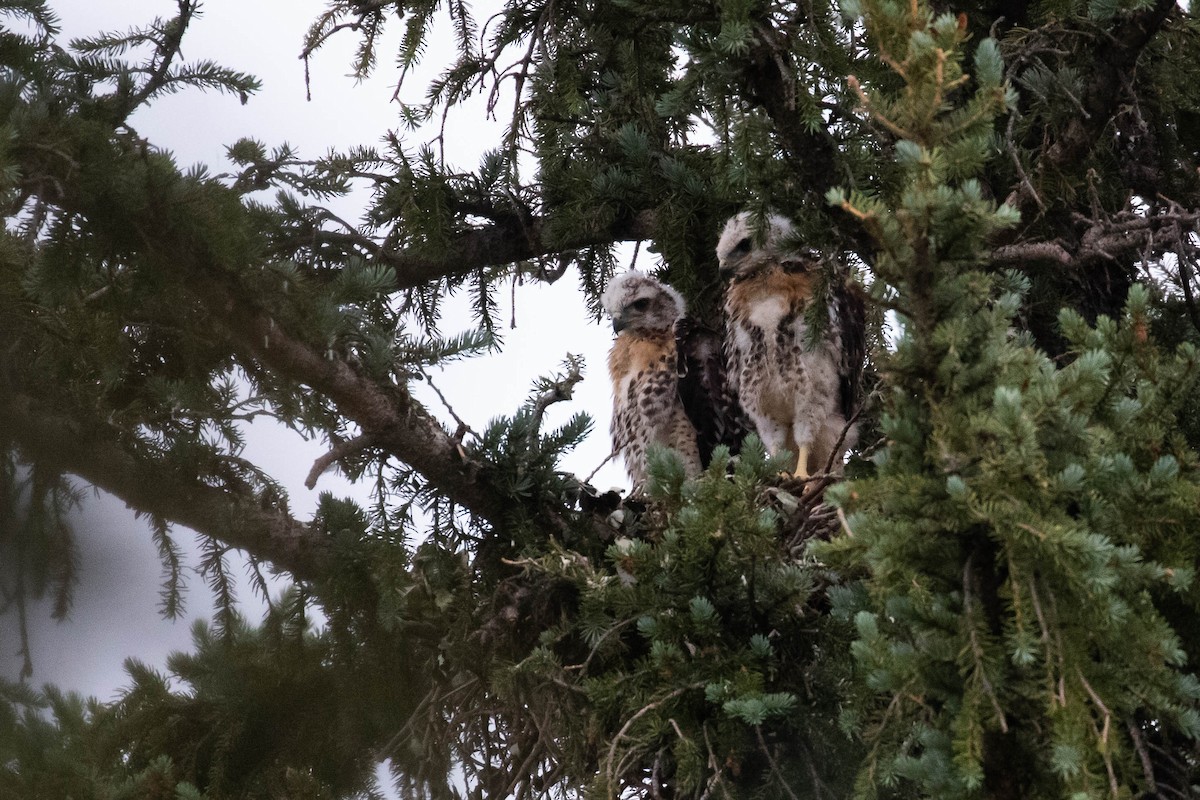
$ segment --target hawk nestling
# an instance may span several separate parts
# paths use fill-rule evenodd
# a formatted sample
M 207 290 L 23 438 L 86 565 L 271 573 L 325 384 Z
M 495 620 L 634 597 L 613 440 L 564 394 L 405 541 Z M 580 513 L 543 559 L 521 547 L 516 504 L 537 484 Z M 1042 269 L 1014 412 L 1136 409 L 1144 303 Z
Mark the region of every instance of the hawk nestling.
M 827 279 L 820 257 L 793 249 L 789 240 L 794 237 L 792 222 L 778 215 L 768 216 L 760 238 L 750 212 L 744 212 L 728 220 L 718 242 L 717 253 L 722 276 L 731 280 L 725 294 L 727 378 L 769 452 L 777 454 L 786 450 L 797 455 L 796 476 L 805 477 L 830 465 L 840 468 L 839 440 L 844 448 L 853 445 L 855 433 L 852 424 L 864 354 L 864 310 L 860 298 L 847 291 L 841 276 L 830 282 L 827 302 L 818 297 Z M 810 327 L 813 302 L 824 302 L 826 312 L 814 341 Z
M 688 417 L 679 395 L 678 362 L 675 327 L 684 314 L 685 303 L 677 291 L 644 274 L 630 271 L 613 278 L 602 297 L 602 304 L 611 316 L 617 337 L 609 354 L 609 369 L 613 387 L 613 411 L 611 429 L 614 452 L 621 454 L 635 490 L 643 486 L 648 475 L 646 459 L 648 445 L 655 443 L 669 447 L 680 453 L 688 476 L 698 475 L 701 467 L 695 429 Z

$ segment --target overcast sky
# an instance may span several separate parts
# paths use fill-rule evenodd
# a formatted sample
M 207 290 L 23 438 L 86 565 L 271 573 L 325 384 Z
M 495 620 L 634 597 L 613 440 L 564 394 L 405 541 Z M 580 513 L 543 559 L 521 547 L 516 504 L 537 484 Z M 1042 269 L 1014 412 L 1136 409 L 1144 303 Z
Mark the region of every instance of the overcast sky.
M 260 78 L 264 88 L 243 107 L 235 96 L 189 92 L 162 98 L 132 120 L 139 133 L 156 146 L 172 151 L 182 168 L 201 161 L 215 174 L 229 170 L 223 148 L 246 135 L 272 145 L 291 143 L 303 158 L 358 144 L 376 145 L 387 130 L 400 128 L 392 96 L 397 75 L 384 52 L 376 78 L 359 84 L 348 76 L 353 33 L 320 51 L 311 65 L 311 101 L 307 101 L 303 64 L 298 57 L 305 30 L 325 6 L 324 0 L 206 0 L 202 14 L 183 41 L 186 60 L 210 59 Z M 51 622 L 47 603 L 31 607 L 35 687 L 48 682 L 108 701 L 126 681 L 121 662 L 131 655 L 161 668 L 169 651 L 190 648 L 190 619 L 210 616 L 211 601 L 200 577 L 189 575 L 188 620 L 169 622 L 155 613 L 163 573 L 147 529 L 117 499 L 101 495 L 87 499 L 79 522 L 80 576 L 69 621 Z M 535 377 L 554 372 L 568 352 L 585 356 L 588 371 L 573 403 L 556 406 L 548 422 L 558 425 L 579 409 L 592 415 L 596 426 L 587 443 L 564 464 L 567 469 L 586 476 L 608 455 L 609 388 L 604 360 L 612 338 L 609 325 L 588 320 L 573 271 L 553 286 L 521 286 L 515 292 L 516 329 L 506 331 L 504 353 L 455 365 L 438 382 L 456 410 L 477 431 L 492 417 L 517 410 Z M 265 425 L 255 425 L 245 454 L 289 487 L 294 513 L 307 520 L 321 490 L 352 494 L 356 489 L 329 472 L 311 492 L 302 483 L 313 460 L 323 452 L 320 443 L 304 442 L 294 433 Z M 103 31 L 123 30 L 174 13 L 175 0 L 50 0 L 64 27 L 62 41 Z M 493 147 L 497 127 L 484 124 L 482 108 L 452 116 L 447 129 L 447 159 L 457 167 L 474 168 L 481 153 Z M 15 677 L 20 665 L 13 619 L 0 617 L 3 674 Z M 446 334 L 473 327 L 466 301 L 451 302 L 442 329 Z M 609 462 L 594 479 L 598 487 L 626 484 L 620 464 Z M 426 83 L 417 76 L 408 79 L 402 97 L 415 101 L 422 97 Z M 428 74 L 441 63 L 447 44 L 427 51 Z M 195 536 L 183 528 L 174 532 L 181 545 L 192 545 Z M 414 150 L 430 136 L 405 135 Z M 511 309 L 505 296 L 500 319 L 508 320 Z M 446 420 L 447 416 L 425 392 L 433 411 Z

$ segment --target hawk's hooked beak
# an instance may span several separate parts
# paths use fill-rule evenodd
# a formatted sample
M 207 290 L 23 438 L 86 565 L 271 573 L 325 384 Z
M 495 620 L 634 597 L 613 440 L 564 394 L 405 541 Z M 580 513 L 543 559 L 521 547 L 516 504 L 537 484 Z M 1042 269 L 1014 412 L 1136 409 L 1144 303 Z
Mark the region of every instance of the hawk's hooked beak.
M 629 326 L 630 322 L 627 316 L 623 313 L 613 317 L 613 331 L 618 334 Z
M 724 258 L 719 259 L 718 271 L 721 279 L 728 280 L 735 277 L 738 273 L 737 267 L 744 262 L 751 252 L 753 245 L 751 238 L 747 235 L 739 241 L 736 246 L 726 253 Z

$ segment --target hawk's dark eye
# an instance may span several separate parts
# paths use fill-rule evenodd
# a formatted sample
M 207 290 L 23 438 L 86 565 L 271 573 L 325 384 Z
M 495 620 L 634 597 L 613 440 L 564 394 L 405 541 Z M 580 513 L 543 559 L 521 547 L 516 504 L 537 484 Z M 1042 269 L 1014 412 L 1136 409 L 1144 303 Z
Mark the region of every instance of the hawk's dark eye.
M 743 255 L 749 252 L 752 246 L 752 241 L 748 236 L 739 241 L 732 251 L 734 254 Z
M 642 298 L 630 304 L 629 308 L 635 311 L 642 312 L 648 309 L 651 303 L 651 298 Z

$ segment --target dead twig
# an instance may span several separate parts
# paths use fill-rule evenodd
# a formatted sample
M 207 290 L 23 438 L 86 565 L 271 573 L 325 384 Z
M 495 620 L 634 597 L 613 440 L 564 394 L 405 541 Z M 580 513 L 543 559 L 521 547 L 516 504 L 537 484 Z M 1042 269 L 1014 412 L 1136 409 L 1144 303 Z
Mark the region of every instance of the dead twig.
M 351 439 L 338 443 L 327 453 L 316 459 L 305 480 L 305 486 L 310 490 L 314 489 L 319 477 L 336 462 L 367 449 L 375 443 L 376 437 L 371 434 L 364 434 Z

